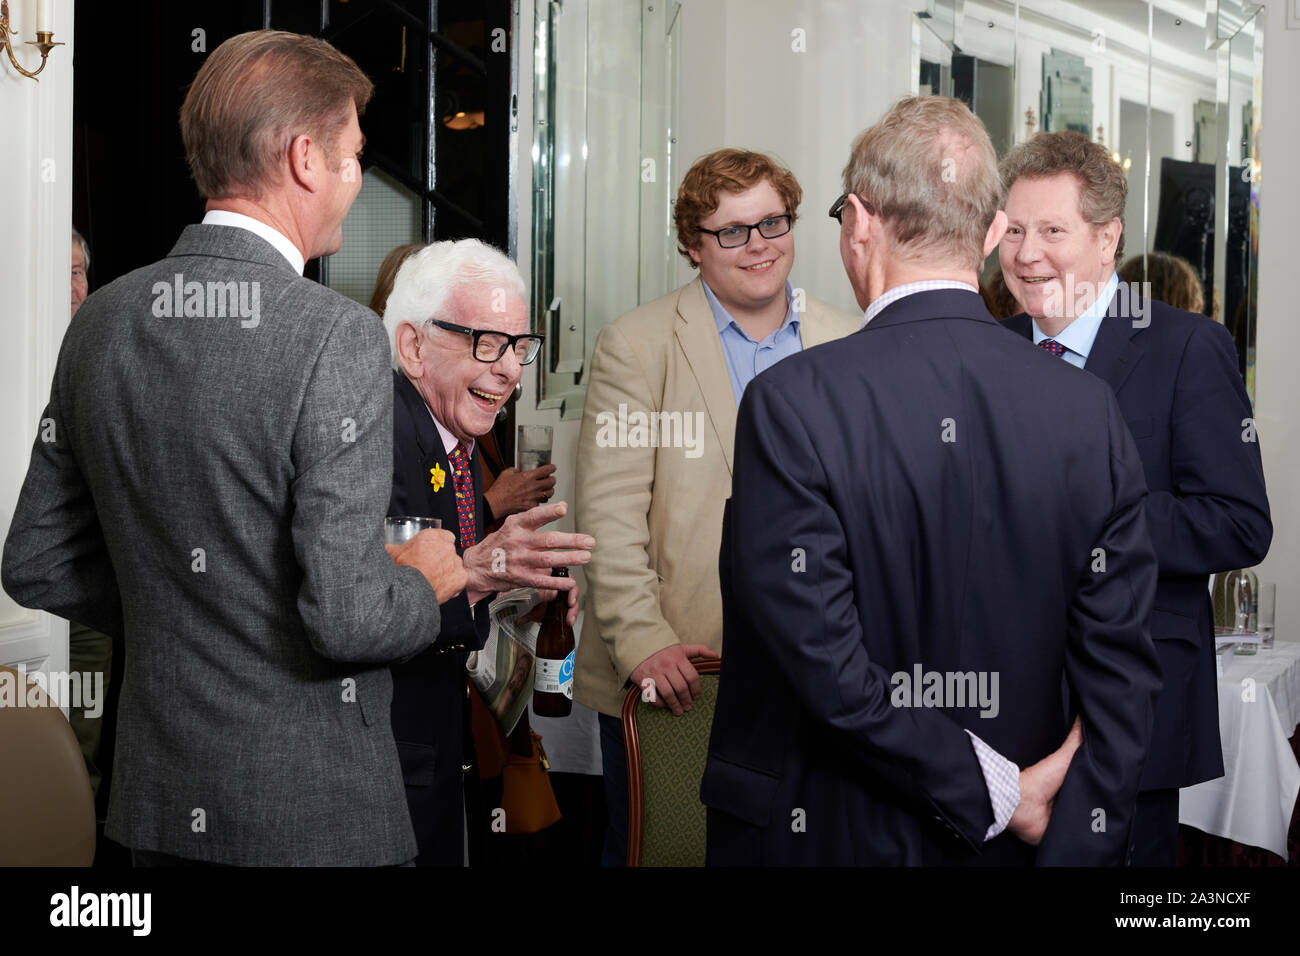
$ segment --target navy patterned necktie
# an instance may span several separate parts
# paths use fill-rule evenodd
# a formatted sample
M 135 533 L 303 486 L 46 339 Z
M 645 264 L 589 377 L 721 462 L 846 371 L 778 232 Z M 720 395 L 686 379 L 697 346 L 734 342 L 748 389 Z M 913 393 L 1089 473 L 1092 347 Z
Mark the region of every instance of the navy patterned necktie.
M 1060 358 L 1067 349 L 1057 341 L 1051 338 L 1045 338 L 1037 343 L 1039 347 L 1054 356 Z

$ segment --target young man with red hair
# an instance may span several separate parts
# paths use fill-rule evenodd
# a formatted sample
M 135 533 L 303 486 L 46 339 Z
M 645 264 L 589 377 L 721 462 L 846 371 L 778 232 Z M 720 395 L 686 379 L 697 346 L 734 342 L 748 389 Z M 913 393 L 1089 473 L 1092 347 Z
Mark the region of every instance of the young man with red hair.
M 601 542 L 586 570 L 590 601 L 576 660 L 576 698 L 600 712 L 602 755 L 611 823 L 604 854 L 605 865 L 621 865 L 626 858 L 627 784 L 620 715 L 627 686 L 653 681 L 656 703 L 680 715 L 701 692 L 691 656 L 717 657 L 723 637 L 717 560 L 724 503 L 730 492 L 736 411 L 745 388 L 756 375 L 787 356 L 855 331 L 859 321 L 795 290 L 789 279 L 794 260 L 794 226 L 802 192 L 792 173 L 764 154 L 725 148 L 699 159 L 685 175 L 674 209 L 680 252 L 701 275 L 682 287 L 617 319 L 601 331 L 594 350 L 577 461 L 576 525 Z M 617 418 L 635 424 L 639 415 L 651 423 L 677 423 L 691 441 L 686 448 L 663 428 L 648 442 L 636 440 L 636 430 L 624 430 L 625 442 L 606 423 Z

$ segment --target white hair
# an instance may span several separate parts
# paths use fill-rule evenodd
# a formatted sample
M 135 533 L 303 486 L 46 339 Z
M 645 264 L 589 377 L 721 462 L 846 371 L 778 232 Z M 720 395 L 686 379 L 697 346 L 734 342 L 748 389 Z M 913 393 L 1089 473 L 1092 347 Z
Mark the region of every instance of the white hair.
M 400 324 L 407 322 L 422 330 L 434 319 L 465 324 L 447 313 L 448 303 L 457 287 L 468 285 L 486 285 L 498 287 L 527 299 L 525 286 L 516 264 L 498 249 L 475 239 L 435 242 L 412 254 L 403 262 L 396 277 L 382 318 L 388 333 L 395 368 L 399 369 L 396 334 Z
M 88 269 L 90 262 L 90 255 L 88 243 L 78 230 L 73 228 L 71 234 L 72 241 L 80 244 L 83 254 L 84 264 Z

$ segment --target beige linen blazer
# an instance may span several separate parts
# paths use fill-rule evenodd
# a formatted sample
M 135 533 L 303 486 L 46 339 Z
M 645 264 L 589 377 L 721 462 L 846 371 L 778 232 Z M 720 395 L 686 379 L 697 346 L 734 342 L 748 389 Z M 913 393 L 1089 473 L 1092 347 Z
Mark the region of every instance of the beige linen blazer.
M 588 592 L 584 626 L 576 657 L 575 695 L 581 703 L 610 716 L 620 716 L 629 673 L 655 652 L 676 643 L 699 643 L 721 651 L 722 617 L 718 564 L 723 508 L 729 495 L 737 408 L 721 342 L 700 278 L 613 321 L 600 332 L 594 349 L 577 455 L 575 522 L 578 531 L 595 536 L 597 545 L 585 570 Z M 808 349 L 859 329 L 862 316 L 845 313 L 809 297 L 799 317 L 801 344 Z

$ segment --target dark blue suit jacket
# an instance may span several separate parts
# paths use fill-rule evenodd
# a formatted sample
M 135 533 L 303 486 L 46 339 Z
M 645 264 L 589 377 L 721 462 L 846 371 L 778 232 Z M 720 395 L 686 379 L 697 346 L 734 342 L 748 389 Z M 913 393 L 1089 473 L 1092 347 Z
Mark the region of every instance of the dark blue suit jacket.
M 784 360 L 752 381 L 739 408 L 732 491 L 724 524 L 720 567 L 724 601 L 724 663 L 701 796 L 709 808 L 708 855 L 710 864 L 1118 864 L 1123 862 L 1159 677 L 1147 626 L 1157 572 L 1143 517 L 1144 482 L 1136 450 L 1108 387 L 1001 330 L 974 292 L 918 292 L 890 305 L 859 333 Z M 1084 734 L 1038 851 L 1006 832 L 984 843 L 994 810 L 966 728 L 1023 769 L 1057 749 L 1069 730 L 1062 697 L 1066 678 L 1084 719 Z M 927 672 L 998 675 L 996 717 L 949 696 L 941 706 L 902 706 L 893 674 Z
M 1141 783 L 1142 790 L 1189 786 L 1224 774 L 1218 719 L 1212 604 L 1207 590 L 1210 573 L 1255 565 L 1264 559 L 1273 536 L 1259 447 L 1254 435 L 1251 406 L 1239 373 L 1235 345 L 1226 329 L 1205 316 L 1176 309 L 1161 302 L 1140 300 L 1129 311 L 1138 318 L 1121 317 L 1121 296 L 1116 296 L 1102 322 L 1084 368 L 1110 384 L 1141 457 L 1148 489 L 1145 521 L 1159 561 L 1159 579 L 1150 629 L 1161 664 L 1164 686 L 1157 700 L 1151 752 Z M 1023 313 L 1003 321 L 1007 327 L 1032 341 L 1031 318 Z
M 441 631 L 435 643 L 418 655 L 392 667 L 393 683 L 392 725 L 406 786 L 406 795 L 419 849 L 418 864 L 462 865 L 464 856 L 462 766 L 472 764 L 473 750 L 468 735 L 465 659 L 468 651 L 482 647 L 488 633 L 490 597 L 479 602 L 473 617 L 464 591 L 441 606 Z M 440 517 L 443 529 L 458 534 L 458 519 L 450 467 L 439 432 L 420 394 L 403 374 L 394 371 L 394 474 L 389 516 Z M 477 538 L 482 539 L 485 517 L 478 454 L 471 458 L 476 505 Z M 435 491 L 430 470 L 437 466 L 445 476 L 441 489 Z

